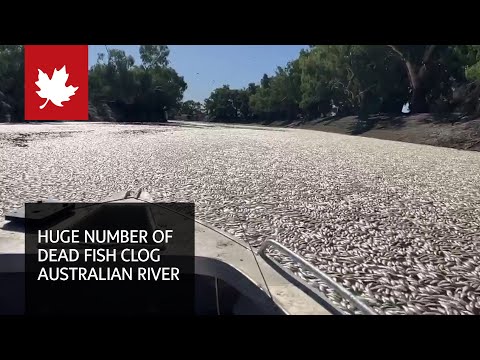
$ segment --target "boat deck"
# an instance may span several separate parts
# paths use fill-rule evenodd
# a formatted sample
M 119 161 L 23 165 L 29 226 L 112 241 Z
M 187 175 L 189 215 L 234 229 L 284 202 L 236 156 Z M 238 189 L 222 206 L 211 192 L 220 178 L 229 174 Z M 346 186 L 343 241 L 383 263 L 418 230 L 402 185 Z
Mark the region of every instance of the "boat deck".
M 300 288 L 295 285 L 279 272 L 273 268 L 260 256 L 254 253 L 244 241 L 219 230 L 205 223 L 195 220 L 195 248 L 196 266 L 210 259 L 217 260 L 233 267 L 271 296 L 277 305 L 284 309 L 286 313 L 294 315 L 327 315 L 333 313 Z M 14 227 L 12 222 L 2 222 L 0 226 L 0 254 L 23 254 L 25 250 L 24 229 L 20 226 Z M 60 229 L 68 219 L 55 226 Z M 129 202 L 136 199 L 124 199 Z

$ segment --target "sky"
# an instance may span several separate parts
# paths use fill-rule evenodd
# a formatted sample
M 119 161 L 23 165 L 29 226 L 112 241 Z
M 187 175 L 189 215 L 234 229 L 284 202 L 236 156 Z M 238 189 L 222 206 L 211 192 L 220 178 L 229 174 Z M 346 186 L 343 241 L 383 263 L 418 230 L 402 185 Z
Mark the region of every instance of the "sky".
M 192 100 L 203 102 L 215 88 L 228 84 L 232 88 L 242 88 L 253 82 L 258 83 L 264 73 L 272 75 L 278 66 L 285 66 L 288 62 L 297 58 L 301 49 L 308 45 L 169 45 L 170 53 L 169 57 L 170 65 L 187 81 L 188 87 L 184 94 L 184 100 Z M 106 45 L 109 49 L 114 48 L 123 50 L 134 57 L 136 63 L 140 63 L 138 45 Z M 89 67 L 96 63 L 98 53 L 107 51 L 105 45 L 89 45 Z

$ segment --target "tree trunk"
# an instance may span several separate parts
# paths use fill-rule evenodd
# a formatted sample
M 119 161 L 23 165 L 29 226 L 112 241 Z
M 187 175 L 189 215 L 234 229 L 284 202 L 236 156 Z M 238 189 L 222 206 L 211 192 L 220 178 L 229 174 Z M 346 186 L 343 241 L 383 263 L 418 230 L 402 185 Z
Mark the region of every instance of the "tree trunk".
M 428 105 L 426 99 L 426 92 L 423 86 L 419 85 L 421 86 L 414 87 L 412 93 L 412 95 L 410 101 L 410 113 L 414 114 L 415 113 L 421 113 L 428 112 Z
M 410 114 L 428 112 L 428 105 L 426 99 L 426 90 L 424 85 L 427 71 L 426 70 L 426 64 L 421 65 L 419 69 L 409 61 L 405 59 L 405 62 L 412 89 L 412 93 L 410 101 Z
M 427 75 L 427 65 L 430 61 L 436 45 L 430 45 L 425 51 L 421 64 L 416 65 L 406 58 L 396 45 L 389 45 L 389 47 L 397 53 L 405 64 L 410 83 L 412 90 L 412 95 L 410 101 L 410 114 L 428 112 L 428 104 L 426 99 L 427 91 L 425 87 L 425 83 Z

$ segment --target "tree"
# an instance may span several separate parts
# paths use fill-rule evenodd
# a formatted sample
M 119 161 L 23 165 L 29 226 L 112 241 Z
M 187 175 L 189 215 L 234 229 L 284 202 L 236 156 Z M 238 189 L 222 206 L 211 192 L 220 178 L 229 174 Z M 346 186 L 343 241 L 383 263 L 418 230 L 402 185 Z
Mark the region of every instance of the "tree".
M 419 113 L 428 111 L 427 94 L 429 90 L 427 85 L 428 77 L 430 74 L 436 60 L 435 56 L 439 51 L 440 45 L 388 45 L 393 52 L 398 55 L 399 59 L 404 63 L 410 84 L 411 89 L 410 110 L 411 113 Z
M 236 120 L 245 120 L 250 118 L 251 114 L 249 104 L 249 95 L 247 89 L 241 89 L 239 90 L 233 90 L 231 93 L 232 105 L 235 110 Z
M 90 89 L 89 93 L 92 103 L 102 108 L 107 104 L 123 114 L 124 119 L 146 121 L 157 121 L 165 119 L 166 112 L 178 109 L 187 85 L 183 78 L 172 68 L 167 66 L 168 48 L 158 45 L 142 45 L 139 49 L 143 64 L 139 66 L 135 65 L 134 58 L 126 55 L 124 51 L 114 49 L 108 50 L 107 56 L 99 54 L 97 62 L 90 71 L 89 76 Z
M 301 109 L 305 112 L 308 118 L 313 118 L 324 115 L 330 112 L 332 108 L 332 104 L 333 92 L 329 84 L 327 76 L 327 71 L 324 62 L 323 49 L 311 47 L 310 51 L 302 54 L 299 59 L 300 75 L 300 87 L 301 97 L 299 105 Z
M 140 57 L 142 61 L 142 65 L 146 68 L 161 67 L 165 67 L 169 65 L 168 57 L 170 52 L 168 46 L 164 45 L 140 45 L 139 53 L 140 51 Z
M 261 87 L 267 89 L 265 88 L 269 88 L 270 80 L 269 76 L 266 74 L 264 74 L 261 80 Z
M 21 121 L 24 117 L 24 48 L 20 45 L 0 45 L 0 121 L 4 120 L 9 121 Z
M 220 88 L 215 89 L 211 94 L 210 97 L 205 100 L 205 107 L 208 115 L 212 118 L 218 120 L 230 121 L 236 118 L 236 111 L 233 105 L 232 93 L 229 85 L 225 85 Z
M 202 113 L 202 103 L 191 100 L 187 100 L 182 103 L 180 107 L 180 112 L 191 117 L 192 116 Z
M 250 86 L 245 89 L 231 89 L 227 84 L 222 87 L 216 89 L 211 93 L 210 97 L 205 100 L 205 109 L 210 117 L 218 121 L 241 121 L 254 118 L 249 105 L 250 95 L 250 91 L 254 90 L 254 86 Z
M 459 59 L 460 65 L 463 69 L 465 73 L 466 78 L 471 81 L 476 81 L 480 80 L 480 45 L 456 45 L 454 50 Z

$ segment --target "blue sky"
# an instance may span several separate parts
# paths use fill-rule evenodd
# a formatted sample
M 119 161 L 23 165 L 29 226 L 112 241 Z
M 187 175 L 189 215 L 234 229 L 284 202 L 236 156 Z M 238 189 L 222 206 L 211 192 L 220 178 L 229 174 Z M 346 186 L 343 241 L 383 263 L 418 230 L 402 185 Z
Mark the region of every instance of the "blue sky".
M 184 95 L 184 100 L 193 100 L 201 102 L 210 95 L 211 91 L 225 84 L 229 84 L 233 88 L 241 88 L 247 86 L 251 82 L 259 82 L 264 73 L 273 74 L 278 66 L 284 66 L 291 60 L 297 58 L 301 49 L 308 47 L 305 45 L 169 45 L 170 51 L 169 59 L 172 67 L 183 77 L 189 86 Z M 136 63 L 140 63 L 138 51 L 138 45 L 106 45 L 110 48 L 115 48 L 123 50 L 129 55 L 134 56 Z M 105 45 L 89 45 L 89 66 L 93 65 L 96 61 L 98 52 L 106 52 Z

